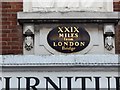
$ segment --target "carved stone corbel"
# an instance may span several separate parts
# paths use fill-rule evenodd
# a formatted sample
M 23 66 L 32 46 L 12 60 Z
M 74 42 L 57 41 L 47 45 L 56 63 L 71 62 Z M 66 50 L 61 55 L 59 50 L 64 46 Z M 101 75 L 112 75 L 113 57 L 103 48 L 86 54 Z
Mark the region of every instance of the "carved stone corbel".
M 23 48 L 25 48 L 25 50 L 30 51 L 31 51 L 34 46 L 34 26 L 32 25 L 27 24 L 29 25 L 24 25 L 24 29 L 23 33 L 24 37 L 24 44 Z
M 25 49 L 29 51 L 33 48 L 33 37 L 31 36 L 26 36 L 25 39 Z
M 114 37 L 115 33 L 114 29 L 114 25 L 105 25 L 104 28 L 104 36 L 105 44 L 105 48 L 109 51 L 111 51 L 114 47 Z

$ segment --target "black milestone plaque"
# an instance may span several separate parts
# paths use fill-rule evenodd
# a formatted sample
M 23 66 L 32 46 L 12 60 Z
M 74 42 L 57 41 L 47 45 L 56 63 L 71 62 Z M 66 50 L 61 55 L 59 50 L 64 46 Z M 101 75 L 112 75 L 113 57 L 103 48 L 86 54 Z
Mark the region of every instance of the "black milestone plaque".
M 78 52 L 86 48 L 89 44 L 90 40 L 90 36 L 88 32 L 87 32 L 83 26 L 67 25 L 60 25 L 62 26 L 58 26 L 54 28 L 54 29 L 50 31 L 47 37 L 48 44 L 54 49 L 60 52 L 65 53 L 69 53 Z

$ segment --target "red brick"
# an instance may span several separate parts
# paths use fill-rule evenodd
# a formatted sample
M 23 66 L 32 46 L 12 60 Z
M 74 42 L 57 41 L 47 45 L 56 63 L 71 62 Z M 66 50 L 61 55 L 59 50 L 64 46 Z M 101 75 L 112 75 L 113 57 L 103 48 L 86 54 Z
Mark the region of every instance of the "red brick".
M 2 48 L 3 49 L 10 49 L 10 46 L 3 45 Z
M 6 53 L 13 54 L 18 54 L 22 53 L 22 50 L 11 50 L 13 49 L 7 51 L 9 52 Z
M 120 11 L 120 8 L 114 8 L 114 11 Z
M 17 25 L 17 22 L 13 21 L 10 21 L 10 25 Z
M 2 33 L 0 33 L 0 38 L 2 38 Z
M 12 46 L 11 49 L 19 49 L 19 46 Z
M 11 42 L 13 41 L 9 42 L 8 41 L 8 45 L 20 45 L 22 43 L 15 41 Z
M 7 20 L 13 21 L 16 22 L 17 18 L 18 17 L 11 17 L 13 18 L 8 17 Z
M 7 33 L 2 33 L 2 37 L 7 37 Z
M 6 18 L 10 16 L 10 14 L 2 13 L 2 18 Z
M 13 29 L 16 28 L 16 25 L 9 25 L 8 27 L 9 29 Z M 12 30 L 11 31 L 12 33 Z M 16 29 L 16 31 L 17 31 L 17 30 Z
M 18 37 L 18 34 L 11 33 L 7 35 L 9 36 L 7 37 Z
M 22 54 L 22 52 L 23 52 L 21 48 L 22 46 L 22 41 L 19 40 L 22 40 L 22 31 L 23 30 L 19 31 L 20 29 L 17 24 L 17 13 L 18 11 L 22 11 L 23 5 L 23 3 L 21 2 L 4 2 L 2 5 L 2 19 L 3 23 L 2 21 L 3 26 L 2 27 L 2 31 L 4 38 L 2 38 L 3 42 L 2 40 L 2 44 L 4 47 L 4 49 L 2 51 L 3 54 Z M 11 46 L 9 47 L 11 48 L 6 50 L 5 48 L 10 48 L 8 47 L 6 46 Z
M 18 41 L 20 39 L 18 38 L 12 38 L 12 41 Z
M 5 25 L 10 25 L 10 21 L 3 21 L 2 24 Z
M 0 55 L 2 55 L 2 50 L 0 46 Z
M 2 18 L 2 21 L 7 21 L 7 18 Z
M 23 3 L 19 2 L 8 2 L 8 4 L 13 5 L 11 6 L 16 5 L 18 4 L 18 5 Z
M 115 36 L 116 40 L 116 54 L 120 54 L 120 28 L 119 30 L 120 26 L 120 24 L 118 27 L 117 25 L 116 32 L 116 38 Z
M 2 25 L 2 28 L 7 29 L 7 26 L 9 25 Z
M 23 8 L 23 5 L 19 4 L 15 6 L 17 7 L 15 8 L 19 8 L 19 9 Z
M 10 30 L 5 29 L 1 31 L 3 32 L 1 33 L 10 33 Z
M 2 41 L 10 41 L 10 38 L 6 37 L 4 37 L 3 36 Z
M 15 29 L 11 30 L 11 33 L 18 33 L 18 30 L 17 29 L 13 30 Z M 10 26 L 16 28 L 16 25 L 12 26 Z
M 23 47 L 23 46 L 21 46 L 20 48 L 22 51 Z
M 2 53 L 0 54 L 8 54 L 8 50 L 3 49 L 5 50 L 3 50 L 2 48 Z
M 119 2 L 115 2 L 113 3 L 114 7 L 113 5 L 114 8 L 114 11 L 120 11 L 120 1 Z M 114 0 L 114 1 L 115 1 L 116 0 Z
M 2 45 L 7 45 L 7 42 L 2 42 Z
M 7 45 L 7 42 L 0 41 L 0 45 Z
M 11 5 L 7 4 L 5 4 L 1 6 L 3 7 L 1 8 L 5 8 L 3 9 L 8 8 L 6 9 L 11 8 Z

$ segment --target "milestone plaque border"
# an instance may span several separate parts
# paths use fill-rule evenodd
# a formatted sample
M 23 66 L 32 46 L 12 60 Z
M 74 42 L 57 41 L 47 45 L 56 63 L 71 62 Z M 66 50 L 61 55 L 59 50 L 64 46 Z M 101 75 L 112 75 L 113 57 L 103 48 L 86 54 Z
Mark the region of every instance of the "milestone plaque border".
M 90 41 L 90 36 L 88 32 L 87 32 L 83 26 L 79 25 L 80 26 L 76 25 L 72 25 L 68 24 L 69 25 L 56 26 L 58 27 L 53 28 L 53 30 L 52 30 L 48 33 L 47 40 L 48 44 L 54 49 L 59 52 L 66 53 L 71 53 L 78 52 L 84 49 L 89 45 Z

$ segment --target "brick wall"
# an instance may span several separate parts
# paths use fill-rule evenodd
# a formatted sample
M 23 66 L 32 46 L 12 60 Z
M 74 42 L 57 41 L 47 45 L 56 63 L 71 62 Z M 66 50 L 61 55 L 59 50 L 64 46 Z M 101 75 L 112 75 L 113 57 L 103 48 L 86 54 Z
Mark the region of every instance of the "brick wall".
M 120 54 L 120 25 L 118 25 L 116 31 L 116 38 L 115 36 L 116 40 L 116 54 Z
M 120 54 L 120 25 L 118 25 L 116 29 L 116 38 L 115 36 L 116 40 L 116 54 Z M 120 11 L 120 1 L 118 2 L 114 2 L 114 11 Z
M 0 52 L 2 52 L 2 43 L 1 45 L 2 39 L 2 3 L 0 1 Z
M 0 26 L 2 26 L 2 30 L 1 31 L 0 29 L 0 45 L 2 45 L 2 48 L 0 50 L 0 54 L 21 54 L 23 53 L 22 46 L 22 30 L 20 26 L 18 25 L 17 24 L 17 13 L 18 11 L 22 11 L 23 7 L 23 3 L 21 2 L 3 2 L 1 3 L 0 1 L 0 11 L 2 8 L 2 12 L 0 12 L 0 15 L 2 15 L 2 23 L 0 19 Z M 120 26 L 118 26 L 116 32 L 116 52 L 117 54 L 119 53 L 120 55 Z M 114 11 L 120 11 L 120 1 L 118 2 L 114 2 Z M 1 32 L 2 31 L 2 33 Z
M 17 24 L 17 13 L 18 11 L 22 11 L 23 7 L 23 3 L 21 2 L 2 2 L 2 42 L 0 42 L 1 45 L 2 43 L 2 54 L 22 54 L 22 40 L 23 42 L 22 37 L 22 30 L 20 26 L 18 25 Z
M 120 0 L 119 1 L 119 2 L 115 2 L 113 3 L 114 5 L 114 11 L 120 11 L 120 5 Z M 113 0 L 115 1 L 117 0 Z

